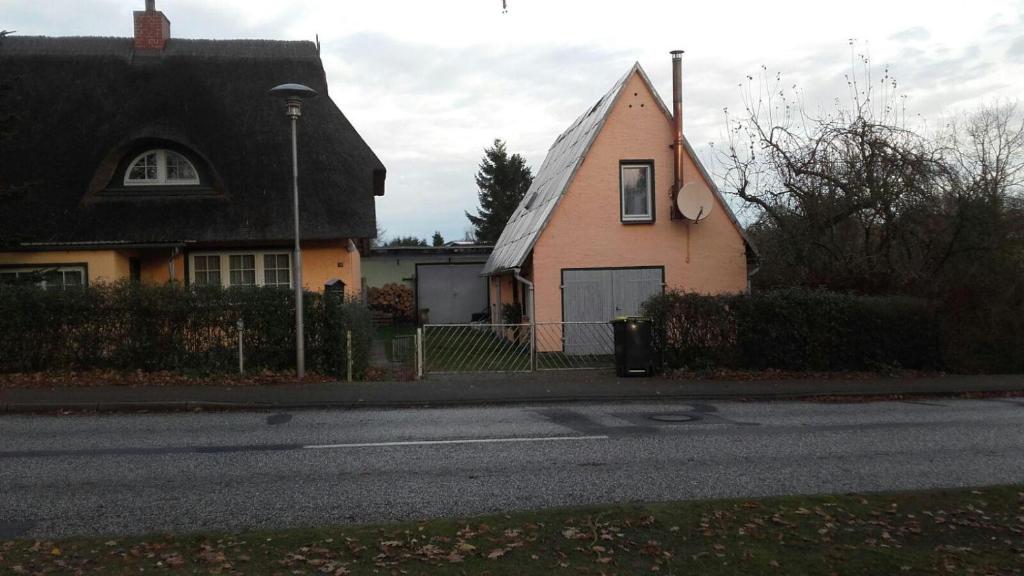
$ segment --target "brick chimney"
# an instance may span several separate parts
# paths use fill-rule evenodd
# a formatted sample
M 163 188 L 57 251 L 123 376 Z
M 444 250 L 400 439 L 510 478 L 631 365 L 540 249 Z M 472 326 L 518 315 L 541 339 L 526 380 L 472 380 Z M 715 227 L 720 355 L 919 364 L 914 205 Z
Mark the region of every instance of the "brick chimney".
M 134 11 L 134 49 L 139 50 L 158 51 L 163 50 L 170 35 L 170 23 L 163 13 L 155 9 L 155 0 L 146 0 L 145 11 Z

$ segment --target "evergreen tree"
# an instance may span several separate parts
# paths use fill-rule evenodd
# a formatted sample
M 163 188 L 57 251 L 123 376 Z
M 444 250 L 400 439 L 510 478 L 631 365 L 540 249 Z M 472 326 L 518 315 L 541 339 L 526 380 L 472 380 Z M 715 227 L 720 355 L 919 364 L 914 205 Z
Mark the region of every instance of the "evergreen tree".
M 476 215 L 465 213 L 473 226 L 476 241 L 483 243 L 496 243 L 502 231 L 532 183 L 533 177 L 531 169 L 527 166 L 524 158 L 518 154 L 509 155 L 504 142 L 499 139 L 494 141 L 493 147 L 485 149 L 485 155 L 476 174 L 476 182 L 478 187 L 479 208 Z
M 432 238 L 432 246 L 437 247 L 443 246 L 445 242 L 442 235 L 439 231 L 435 231 Z
M 405 237 L 396 237 L 388 241 L 385 245 L 385 247 L 423 247 L 427 246 L 427 241 L 423 239 L 420 239 L 414 236 L 407 236 Z

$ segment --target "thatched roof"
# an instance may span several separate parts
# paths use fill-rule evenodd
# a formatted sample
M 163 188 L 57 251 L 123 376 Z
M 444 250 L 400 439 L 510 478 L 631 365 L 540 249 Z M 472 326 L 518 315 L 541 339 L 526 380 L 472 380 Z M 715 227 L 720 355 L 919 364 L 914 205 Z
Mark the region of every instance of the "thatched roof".
M 366 238 L 375 236 L 374 194 L 383 194 L 384 166 L 329 97 L 322 63 L 312 42 L 189 40 L 171 38 L 162 54 L 135 54 L 131 38 L 15 37 L 0 38 L 0 240 L 9 243 L 138 242 L 278 242 L 292 238 L 290 134 L 282 100 L 268 95 L 267 89 L 286 82 L 306 83 L 322 95 L 306 103 L 298 126 L 302 235 L 309 239 Z M 200 165 L 205 189 L 184 194 L 140 193 L 120 187 L 125 163 L 143 147 L 165 143 L 190 152 Z

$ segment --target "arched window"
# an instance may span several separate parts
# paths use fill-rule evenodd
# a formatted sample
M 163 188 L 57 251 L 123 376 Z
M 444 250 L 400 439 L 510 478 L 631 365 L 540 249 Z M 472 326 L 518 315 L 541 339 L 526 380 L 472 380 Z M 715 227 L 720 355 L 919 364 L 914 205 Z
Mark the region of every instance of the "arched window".
M 164 149 L 148 150 L 137 157 L 129 164 L 125 174 L 124 181 L 124 186 L 156 186 L 179 185 L 196 185 L 200 184 L 198 173 L 192 163 L 183 155 L 175 151 Z

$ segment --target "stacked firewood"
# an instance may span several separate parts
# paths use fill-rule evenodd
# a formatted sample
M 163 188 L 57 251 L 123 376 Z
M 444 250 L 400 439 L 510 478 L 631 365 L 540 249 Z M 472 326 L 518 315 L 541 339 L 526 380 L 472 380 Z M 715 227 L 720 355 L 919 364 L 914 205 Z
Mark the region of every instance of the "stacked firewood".
M 398 320 L 411 320 L 414 316 L 414 294 L 411 288 L 402 284 L 390 283 L 378 288 L 374 287 L 368 288 L 368 299 L 369 307 L 373 310 L 388 314 Z

